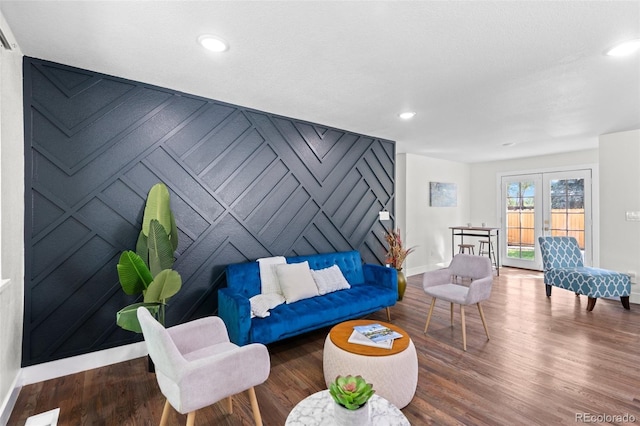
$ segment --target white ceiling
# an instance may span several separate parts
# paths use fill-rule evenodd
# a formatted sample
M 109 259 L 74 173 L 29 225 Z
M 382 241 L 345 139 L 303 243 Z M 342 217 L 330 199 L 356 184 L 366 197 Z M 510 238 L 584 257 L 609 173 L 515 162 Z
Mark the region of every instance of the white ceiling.
M 604 51 L 619 41 L 640 37 L 640 1 L 259 1 L 13 1 L 1 0 L 0 8 L 21 51 L 26 55 L 187 92 L 201 96 L 396 141 L 398 151 L 469 163 L 596 148 L 601 134 L 640 128 L 640 54 L 625 58 L 605 57 Z M 224 55 L 208 52 L 195 43 L 203 32 L 223 36 L 232 46 Z M 418 112 L 412 121 L 401 121 L 396 114 L 407 109 Z

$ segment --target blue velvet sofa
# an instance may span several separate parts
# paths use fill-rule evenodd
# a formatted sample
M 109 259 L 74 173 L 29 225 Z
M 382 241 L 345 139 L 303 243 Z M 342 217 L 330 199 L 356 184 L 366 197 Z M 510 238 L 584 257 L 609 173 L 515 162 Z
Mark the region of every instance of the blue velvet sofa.
M 308 261 L 310 269 L 317 270 L 337 265 L 351 287 L 346 289 L 297 301 L 293 303 L 280 305 L 270 310 L 270 315 L 264 318 L 252 317 L 249 298 L 260 293 L 261 283 L 258 262 L 248 262 L 228 265 L 226 269 L 227 287 L 219 290 L 218 297 L 218 314 L 226 324 L 231 341 L 239 345 L 254 343 L 267 344 L 323 327 L 363 316 L 381 309 L 386 308 L 389 317 L 388 307 L 394 305 L 397 299 L 397 273 L 395 269 L 371 264 L 363 264 L 359 251 L 352 251 L 292 257 L 286 258 L 287 263 L 297 263 Z

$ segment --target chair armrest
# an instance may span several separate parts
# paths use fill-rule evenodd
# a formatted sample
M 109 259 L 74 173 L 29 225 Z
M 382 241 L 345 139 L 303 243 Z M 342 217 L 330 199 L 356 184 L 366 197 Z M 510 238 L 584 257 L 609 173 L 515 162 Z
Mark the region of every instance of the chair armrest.
M 186 353 L 194 351 L 213 344 L 229 342 L 226 326 L 222 320 L 218 317 L 210 316 L 174 326 L 166 329 L 181 353 Z
M 423 289 L 430 287 L 451 283 L 451 272 L 448 267 L 436 270 L 428 271 L 423 274 Z
M 386 287 L 396 293 L 398 285 L 397 280 L 397 271 L 393 268 L 371 264 L 364 264 L 362 265 L 365 283 Z
M 251 326 L 251 309 L 249 299 L 228 288 L 223 288 L 218 291 L 218 315 L 224 322 L 227 328 L 228 334 L 231 341 L 236 344 L 242 346 L 249 343 L 249 334 Z
M 205 387 L 210 391 L 218 393 L 214 399 L 221 399 L 241 392 L 251 387 L 262 383 L 267 380 L 270 370 L 270 358 L 266 345 L 253 343 L 231 350 L 195 360 L 189 363 L 183 371 L 179 381 L 184 384 L 189 384 L 189 388 L 197 394 Z M 211 383 L 215 383 L 215 388 L 211 388 Z
M 466 300 L 467 304 L 474 304 L 487 299 L 490 297 L 492 286 L 493 280 L 493 276 L 488 276 L 483 278 L 472 281 L 469 287 Z

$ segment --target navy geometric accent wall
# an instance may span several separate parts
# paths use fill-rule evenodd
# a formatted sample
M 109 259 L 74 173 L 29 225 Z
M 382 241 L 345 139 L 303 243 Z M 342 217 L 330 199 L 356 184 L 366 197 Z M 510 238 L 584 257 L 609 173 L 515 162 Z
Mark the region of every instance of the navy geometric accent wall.
M 115 312 L 136 300 L 122 292 L 115 269 L 121 251 L 135 248 L 148 189 L 158 182 L 164 182 L 170 190 L 172 207 L 180 234 L 174 267 L 183 277 L 183 286 L 167 308 L 167 326 L 217 312 L 217 290 L 225 285 L 224 265 L 272 255 L 298 255 L 358 249 L 367 263 L 384 263 L 383 225 L 377 220 L 379 210 L 394 212 L 395 143 L 324 126 L 32 58 L 24 58 L 25 153 L 26 158 L 25 305 L 23 365 L 30 365 L 134 342 L 141 337 L 115 326 Z

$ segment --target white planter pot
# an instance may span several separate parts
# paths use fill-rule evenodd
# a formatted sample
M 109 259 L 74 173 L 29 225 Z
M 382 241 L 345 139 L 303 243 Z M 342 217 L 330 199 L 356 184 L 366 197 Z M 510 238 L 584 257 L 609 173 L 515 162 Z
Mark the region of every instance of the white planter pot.
M 368 403 L 356 410 L 350 410 L 345 408 L 339 404 L 334 402 L 334 417 L 337 425 L 342 426 L 365 426 L 370 424 L 370 405 Z

